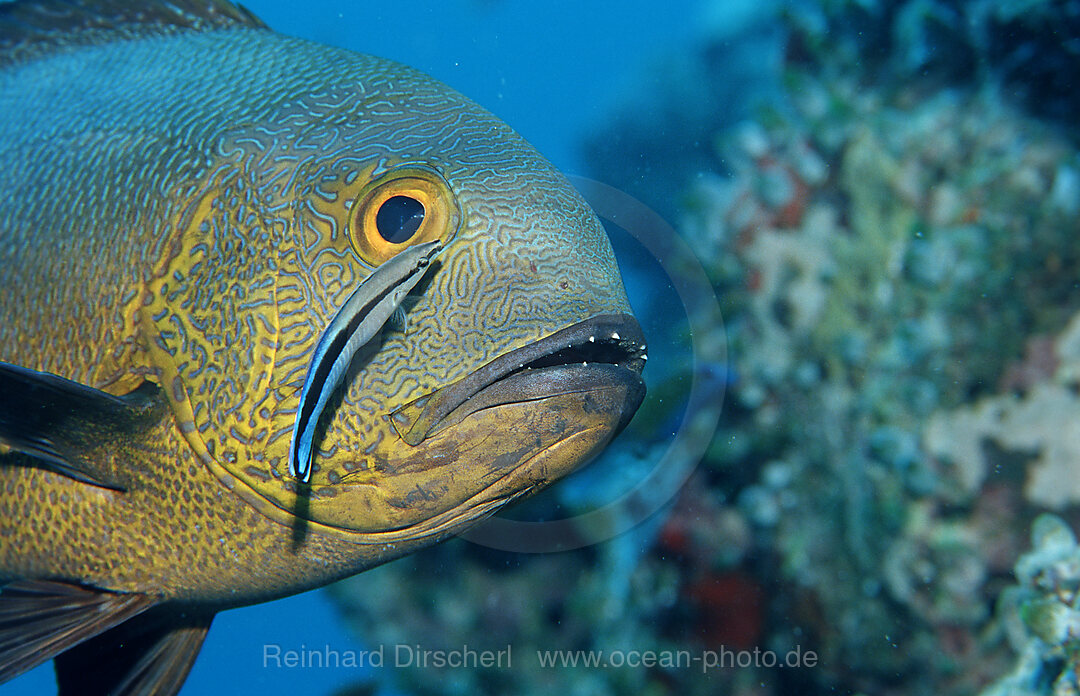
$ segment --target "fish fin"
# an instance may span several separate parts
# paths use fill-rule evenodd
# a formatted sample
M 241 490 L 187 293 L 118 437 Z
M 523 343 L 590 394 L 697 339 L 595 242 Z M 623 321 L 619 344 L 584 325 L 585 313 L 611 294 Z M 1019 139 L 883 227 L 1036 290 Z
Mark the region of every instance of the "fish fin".
M 399 333 L 405 333 L 408 329 L 406 308 L 402 305 L 397 306 L 386 324 Z
M 243 6 L 227 0 L 17 0 L 0 4 L 0 67 L 44 56 L 62 48 L 84 45 L 99 45 L 119 40 L 177 33 L 183 31 L 202 31 L 233 28 L 267 29 L 266 25 Z
M 161 606 L 138 616 L 99 635 L 58 656 L 54 662 L 60 696 L 135 695 L 169 696 L 179 691 L 196 659 L 213 618 L 214 613 L 187 613 L 172 607 Z
M 420 302 L 420 298 L 412 294 L 408 294 L 402 301 L 395 311 L 391 318 L 392 324 L 392 328 L 402 333 L 406 333 L 408 326 L 408 313 Z
M 9 583 L 0 590 L 0 684 L 26 671 L 146 610 L 157 600 L 145 594 L 116 593 L 63 582 L 43 580 L 25 580 Z
M 169 409 L 158 386 L 147 381 L 126 396 L 116 396 L 55 375 L 0 362 L 0 445 L 42 460 L 63 473 L 79 480 L 121 490 L 125 488 L 123 477 L 101 452 L 105 448 L 160 422 Z

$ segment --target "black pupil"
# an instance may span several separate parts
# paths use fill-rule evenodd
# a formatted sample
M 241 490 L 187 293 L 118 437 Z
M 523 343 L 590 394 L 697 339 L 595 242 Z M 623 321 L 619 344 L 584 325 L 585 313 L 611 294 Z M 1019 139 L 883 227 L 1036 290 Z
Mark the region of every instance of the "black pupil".
M 416 233 L 423 221 L 425 213 L 423 205 L 415 199 L 407 196 L 395 196 L 386 200 L 379 209 L 376 215 L 376 226 L 379 233 L 386 242 L 397 244 L 406 242 Z

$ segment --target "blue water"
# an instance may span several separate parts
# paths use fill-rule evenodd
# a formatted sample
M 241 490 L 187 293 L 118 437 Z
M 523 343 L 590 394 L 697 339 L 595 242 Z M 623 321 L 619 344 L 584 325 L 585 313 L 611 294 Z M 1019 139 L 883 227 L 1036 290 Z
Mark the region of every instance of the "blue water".
M 278 0 L 247 0 L 243 4 L 275 29 L 298 36 L 404 62 L 448 83 L 509 123 L 566 173 L 586 174 L 588 169 L 580 154 L 580 142 L 640 85 L 647 68 L 694 39 L 704 17 L 701 0 L 671 0 L 665 3 L 606 0 L 584 3 L 561 0 L 543 2 L 475 0 L 410 3 L 313 0 L 306 3 Z M 363 650 L 362 642 L 349 634 L 327 598 L 317 591 L 272 603 L 219 614 L 183 692 L 185 696 L 222 693 L 297 694 L 327 694 L 355 682 L 362 672 L 349 669 L 276 669 L 263 667 L 264 644 L 321 649 L 326 643 L 338 650 Z M 51 664 L 47 664 L 0 688 L 0 695 L 35 695 L 54 692 Z

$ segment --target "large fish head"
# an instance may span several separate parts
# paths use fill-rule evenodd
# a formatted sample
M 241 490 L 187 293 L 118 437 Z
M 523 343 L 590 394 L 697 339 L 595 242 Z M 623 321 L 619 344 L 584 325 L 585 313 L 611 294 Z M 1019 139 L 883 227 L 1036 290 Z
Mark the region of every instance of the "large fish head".
M 187 231 L 181 273 L 165 272 L 157 290 L 163 304 L 178 286 L 216 298 L 211 302 L 178 302 L 159 323 L 183 384 L 192 423 L 183 430 L 222 479 L 275 518 L 301 515 L 313 528 L 361 540 L 413 539 L 447 535 L 570 472 L 598 452 L 627 422 L 643 399 L 644 339 L 631 311 L 609 241 L 596 215 L 565 178 L 508 126 L 461 95 L 415 71 L 378 59 L 323 48 L 321 63 L 285 82 L 321 85 L 317 91 L 262 95 L 269 107 L 260 122 L 233 128 L 216 148 L 223 158 L 179 227 Z M 306 375 L 321 335 L 355 288 L 400 251 L 435 240 L 442 244 L 420 281 L 402 303 L 403 314 L 359 350 L 319 423 L 306 485 L 289 474 L 289 447 Z

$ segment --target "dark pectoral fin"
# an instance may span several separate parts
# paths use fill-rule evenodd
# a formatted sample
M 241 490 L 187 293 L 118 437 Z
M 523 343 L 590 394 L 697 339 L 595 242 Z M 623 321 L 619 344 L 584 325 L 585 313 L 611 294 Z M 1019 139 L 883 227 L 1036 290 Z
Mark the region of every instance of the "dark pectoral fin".
M 110 42 L 172 34 L 183 31 L 205 31 L 237 28 L 265 29 L 266 25 L 240 5 L 228 0 L 21 0 L 0 3 L 0 68 L 79 45 L 98 45 Z
M 0 588 L 0 683 L 11 679 L 69 649 L 143 612 L 156 602 L 148 595 L 115 593 L 55 581 L 17 581 Z
M 85 642 L 57 657 L 55 663 L 60 696 L 133 696 L 138 695 L 168 696 L 179 692 L 198 654 L 213 617 L 212 613 L 190 612 L 167 606 L 159 606 Z
M 113 445 L 159 422 L 167 411 L 167 405 L 156 384 L 145 382 L 136 390 L 124 396 L 116 396 L 54 375 L 0 362 L 0 445 L 44 460 L 63 473 L 83 481 L 118 489 L 124 488 L 123 483 L 112 468 L 93 453 L 107 451 Z

